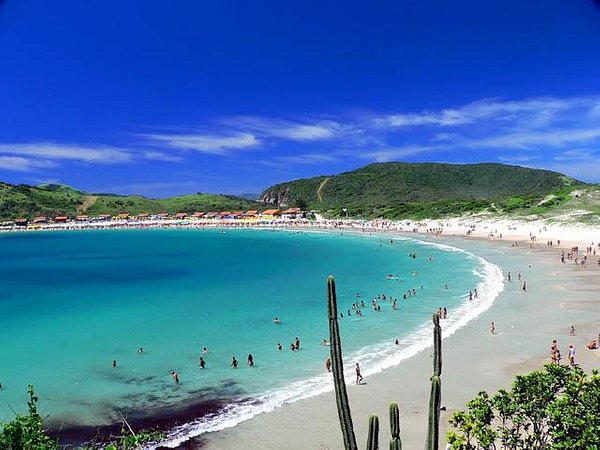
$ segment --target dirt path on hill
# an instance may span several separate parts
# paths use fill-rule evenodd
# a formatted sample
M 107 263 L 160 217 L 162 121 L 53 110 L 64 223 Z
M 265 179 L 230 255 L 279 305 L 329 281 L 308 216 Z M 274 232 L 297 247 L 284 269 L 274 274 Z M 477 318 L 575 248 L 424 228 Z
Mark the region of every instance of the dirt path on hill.
M 325 186 L 329 180 L 329 178 L 325 178 L 321 183 L 316 193 L 320 202 L 322 202 L 323 201 L 321 193 Z
M 86 196 L 80 208 L 79 209 L 80 212 L 84 212 L 96 203 L 98 197 L 96 196 Z

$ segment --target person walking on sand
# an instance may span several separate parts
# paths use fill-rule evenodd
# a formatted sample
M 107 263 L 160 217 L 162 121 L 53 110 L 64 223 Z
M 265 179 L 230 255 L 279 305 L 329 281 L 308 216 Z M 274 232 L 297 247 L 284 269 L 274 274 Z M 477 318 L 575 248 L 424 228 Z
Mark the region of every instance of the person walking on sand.
M 355 366 L 356 378 L 356 384 L 359 385 L 363 380 L 363 375 L 362 377 L 360 366 L 358 362 L 357 362 Z
M 326 360 L 325 365 L 327 371 L 330 372 L 331 372 L 331 368 L 332 364 L 331 359 L 329 356 Z
M 572 325 L 571 324 L 570 331 L 570 336 L 575 336 L 576 332 L 575 334 L 575 327 Z
M 570 345 L 569 348 L 568 356 L 569 364 L 571 367 L 575 366 L 575 349 L 573 345 Z
M 523 292 L 527 292 L 527 282 L 525 281 L 523 281 L 522 290 Z

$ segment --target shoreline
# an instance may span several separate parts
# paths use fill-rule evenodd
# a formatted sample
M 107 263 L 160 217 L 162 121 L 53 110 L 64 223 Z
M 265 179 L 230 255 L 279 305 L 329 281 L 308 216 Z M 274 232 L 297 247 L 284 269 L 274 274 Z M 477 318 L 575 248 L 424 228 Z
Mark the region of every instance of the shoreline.
M 335 401 L 331 392 L 284 406 L 273 412 L 255 417 L 232 428 L 202 435 L 202 445 L 196 442 L 196 437 L 177 447 L 186 449 L 209 448 L 229 448 L 236 438 L 257 434 L 253 429 L 263 430 L 257 433 L 264 438 L 266 431 L 277 430 L 276 436 L 258 446 L 256 442 L 251 448 L 277 448 L 281 441 L 295 442 L 289 448 L 338 448 L 340 436 L 335 409 Z M 594 266 L 579 267 L 573 264 L 557 265 L 560 251 L 556 248 L 530 241 L 528 236 L 518 235 L 520 239 L 515 247 L 506 245 L 515 239 L 515 234 L 505 235 L 502 239 L 479 235 L 459 236 L 446 234 L 405 232 L 402 236 L 415 238 L 426 242 L 443 243 L 462 248 L 466 245 L 478 247 L 482 245 L 496 251 L 501 248 L 516 254 L 516 262 L 521 261 L 524 271 L 529 263 L 522 261 L 527 257 L 547 266 L 543 269 L 553 271 L 552 275 L 564 278 L 559 285 L 563 287 L 568 286 L 568 292 L 582 294 L 595 290 L 593 275 L 597 273 Z M 541 364 L 548 359 L 544 352 L 545 346 L 539 346 L 525 359 L 517 353 L 509 356 L 499 367 L 481 346 L 465 343 L 484 364 L 491 363 L 492 370 L 486 376 L 492 380 L 486 380 L 478 388 L 494 391 L 510 382 L 516 373 L 522 373 L 541 368 Z M 595 337 L 600 328 L 600 321 L 585 322 L 585 321 L 574 322 L 579 332 L 577 337 L 578 361 L 585 369 L 599 366 L 600 354 L 586 349 L 584 343 L 587 338 Z M 411 366 L 410 371 L 425 370 L 425 378 L 427 371 L 427 351 L 422 352 L 383 372 L 369 377 L 374 383 L 388 385 L 393 384 L 393 374 L 403 373 L 407 366 Z M 382 429 L 385 429 L 386 405 L 380 405 L 383 396 L 378 392 L 382 389 L 372 389 L 368 385 L 363 391 L 372 391 L 365 396 L 358 390 L 350 388 L 351 407 L 355 396 L 359 401 L 358 409 L 364 412 L 364 418 L 371 412 L 364 404 L 374 396 L 378 398 L 379 414 L 382 419 Z M 407 423 L 406 416 L 413 432 L 408 435 L 409 448 L 415 448 L 420 442 L 416 417 L 422 419 L 426 408 L 417 407 L 416 402 L 407 410 L 403 410 L 401 401 L 402 422 Z M 455 387 L 452 396 L 457 398 L 442 417 L 442 422 L 447 428 L 447 420 L 455 409 L 464 407 L 464 403 L 476 394 L 474 390 L 469 394 L 465 392 L 464 386 Z M 310 425 L 320 429 L 327 429 L 327 433 L 318 432 L 312 440 L 290 425 L 301 413 L 301 418 L 310 417 Z M 477 317 L 453 336 L 449 336 L 444 342 L 452 344 L 457 340 L 463 341 L 471 335 L 475 326 L 474 322 L 482 323 L 482 319 Z M 577 300 L 579 305 L 574 304 L 570 311 L 586 311 L 593 310 L 593 302 Z M 560 335 L 568 335 L 568 324 L 551 328 L 542 334 L 552 333 Z M 358 423 L 355 415 L 355 426 L 359 438 L 366 433 L 366 418 Z M 568 248 L 573 244 L 584 246 L 585 242 L 581 240 L 561 241 L 561 248 Z M 544 320 L 544 309 L 537 311 L 538 315 L 533 317 L 529 314 L 524 320 Z M 422 404 L 426 406 L 428 387 L 420 392 Z M 497 299 L 490 309 L 492 313 L 496 309 Z M 385 230 L 386 236 L 398 232 Z M 419 393 L 419 387 L 413 385 L 413 391 Z M 514 289 L 504 296 L 516 294 Z M 315 423 L 315 416 L 319 418 L 320 424 Z M 562 267 L 561 274 L 555 271 Z M 536 303 L 544 300 L 538 297 Z M 452 348 L 452 353 L 456 353 L 456 348 Z M 481 256 L 477 251 L 473 251 L 476 255 Z M 489 315 L 487 311 L 481 315 Z M 518 245 L 523 243 L 532 245 Z
M 452 228 L 432 227 L 427 223 L 394 223 L 390 224 L 384 221 L 367 224 L 353 221 L 327 221 L 316 227 L 304 222 L 279 221 L 266 224 L 229 224 L 225 226 L 221 223 L 201 224 L 162 224 L 150 227 L 154 229 L 239 229 L 263 229 L 334 233 L 350 233 L 359 236 L 369 234 L 386 238 L 397 236 L 435 245 L 449 245 L 482 257 L 478 252 L 465 249 L 462 244 L 468 243 L 490 245 L 501 245 L 511 241 L 511 250 L 541 253 L 547 253 L 556 257 L 558 250 L 553 247 L 543 245 L 525 234 L 508 233 L 501 237 L 489 232 L 489 224 L 476 231 L 471 225 L 458 225 Z M 198 407 L 205 410 L 201 405 L 189 404 L 183 405 L 175 411 L 158 411 L 134 417 L 138 425 L 143 424 L 142 428 L 172 429 L 199 416 L 204 416 L 206 412 L 198 414 Z M 177 448 L 211 448 L 216 435 L 227 434 L 244 424 L 239 424 L 231 428 L 220 431 L 207 433 L 187 441 Z M 78 434 L 97 429 L 96 427 L 75 427 L 61 429 L 77 439 Z M 108 437 L 113 431 L 120 431 L 120 424 L 113 424 L 102 428 L 98 434 Z M 299 403 L 310 402 L 312 397 L 289 405 L 285 404 L 269 414 L 259 413 L 262 417 L 276 414 L 282 409 Z M 574 244 L 584 246 L 584 241 L 562 240 L 560 248 L 568 248 Z M 395 370 L 408 361 L 404 360 L 401 364 L 385 368 L 383 373 L 371 374 L 370 379 Z M 585 278 L 588 267 L 576 272 L 570 270 L 570 279 L 575 275 Z M 111 227 L 111 229 L 144 229 L 149 228 L 133 226 Z M 568 289 L 586 291 L 586 286 L 569 287 Z M 461 334 L 465 328 L 471 327 L 472 319 L 466 325 L 458 328 Z M 244 423 L 253 422 L 257 417 L 246 419 Z M 408 356 L 409 360 L 420 355 Z M 316 394 L 320 397 L 327 396 L 327 394 Z M 78 227 L 84 230 L 91 229 L 87 227 Z M 418 353 L 425 353 L 422 348 Z M 567 289 L 568 284 L 562 287 Z

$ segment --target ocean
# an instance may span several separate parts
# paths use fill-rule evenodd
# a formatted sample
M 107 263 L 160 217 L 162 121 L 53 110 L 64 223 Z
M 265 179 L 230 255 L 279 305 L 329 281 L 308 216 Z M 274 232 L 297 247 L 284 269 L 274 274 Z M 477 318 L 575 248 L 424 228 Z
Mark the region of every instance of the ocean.
M 330 349 L 321 342 L 328 337 L 325 282 L 328 274 L 336 277 L 344 355 L 350 382 L 354 363 L 360 362 L 365 377 L 391 366 L 431 345 L 431 315 L 440 307 L 448 310 L 443 329 L 446 337 L 489 307 L 502 288 L 501 269 L 470 253 L 447 246 L 398 237 L 272 230 L 170 230 L 121 230 L 9 233 L 0 235 L 0 323 L 0 420 L 4 421 L 25 410 L 27 384 L 33 384 L 40 399 L 39 408 L 48 423 L 65 442 L 78 442 L 94 436 L 99 425 L 118 430 L 123 416 L 134 426 L 160 426 L 168 429 L 168 444 L 173 446 L 192 436 L 234 425 L 257 414 L 332 389 L 332 382 L 323 365 Z M 296 337 L 301 341 L 300 351 L 289 350 Z M 364 301 L 360 317 L 351 304 Z M 177 371 L 180 383 L 175 384 L 170 372 Z M 237 369 L 230 367 L 233 356 L 240 362 Z M 207 362 L 205 370 L 198 366 L 200 356 Z M 378 296 L 379 313 L 370 304 Z M 478 296 L 469 301 L 469 292 L 477 289 Z M 250 353 L 256 366 L 245 364 Z M 397 298 L 397 309 L 392 309 L 393 298 Z

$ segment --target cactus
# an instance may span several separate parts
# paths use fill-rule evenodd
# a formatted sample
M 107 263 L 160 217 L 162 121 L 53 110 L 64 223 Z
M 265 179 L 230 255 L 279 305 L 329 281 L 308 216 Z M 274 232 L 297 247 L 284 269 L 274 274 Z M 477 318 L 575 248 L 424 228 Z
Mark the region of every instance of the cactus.
M 391 440 L 390 439 L 389 450 L 402 450 L 402 446 L 401 441 L 399 438 L 395 438 Z
M 378 442 L 379 432 L 379 420 L 377 415 L 371 415 L 369 418 L 369 428 L 367 446 L 367 450 L 378 450 L 379 446 Z
M 429 450 L 437 450 L 439 443 L 439 422 L 441 398 L 441 382 L 439 376 L 434 375 L 431 380 L 431 388 L 429 409 L 428 430 L 426 449 Z
M 391 450 L 401 450 L 402 446 L 400 438 L 400 429 L 399 410 L 397 402 L 392 402 L 389 407 L 390 419 L 390 426 L 391 438 L 389 446 Z
M 345 450 L 357 450 L 356 439 L 354 433 L 352 419 L 349 405 L 344 377 L 341 343 L 337 318 L 337 302 L 335 286 L 335 279 L 331 276 L 327 278 L 328 301 L 328 310 L 330 337 L 330 350 L 337 408 L 343 436 Z
M 349 450 L 358 450 L 355 437 L 344 377 L 340 334 L 339 333 L 335 279 L 331 276 L 327 278 L 328 301 L 328 312 L 330 336 L 330 351 L 337 407 L 344 443 L 344 449 Z M 433 375 L 431 379 L 431 387 L 426 450 L 437 450 L 439 443 L 439 425 L 441 401 L 442 343 L 439 315 L 433 314 L 434 331 L 433 335 L 434 341 Z M 400 427 L 399 410 L 397 402 L 391 402 L 390 407 L 390 425 L 391 439 L 389 443 L 389 450 L 402 450 L 402 445 L 400 437 Z M 367 445 L 367 450 L 378 450 L 379 420 L 376 415 L 370 415 L 369 420 L 369 431 Z
M 442 366 L 441 329 L 438 313 L 433 315 L 434 331 L 434 350 L 433 371 L 433 375 L 439 377 L 441 376 Z

